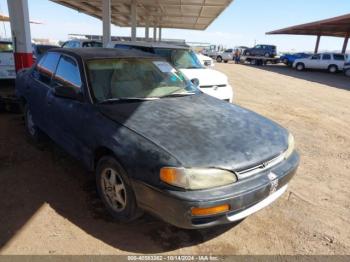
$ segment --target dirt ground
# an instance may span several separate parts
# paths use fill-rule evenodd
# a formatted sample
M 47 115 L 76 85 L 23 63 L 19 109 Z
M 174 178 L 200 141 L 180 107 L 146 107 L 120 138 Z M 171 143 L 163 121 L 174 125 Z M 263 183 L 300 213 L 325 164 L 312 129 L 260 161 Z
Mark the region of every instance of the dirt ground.
M 26 140 L 21 116 L 0 112 L 0 254 L 115 254 L 138 253 L 209 254 L 350 254 L 350 79 L 343 76 L 317 72 L 297 72 L 281 66 L 272 66 L 261 68 L 230 64 L 219 64 L 215 67 L 228 75 L 235 92 L 235 99 L 237 103 L 272 119 L 286 127 L 294 134 L 302 161 L 297 174 L 290 184 L 288 191 L 277 202 L 245 220 L 239 224 L 196 231 L 178 229 L 147 215 L 138 221 L 125 225 L 113 222 L 97 197 L 93 179 L 81 166 L 50 142 L 40 145 L 33 145 Z

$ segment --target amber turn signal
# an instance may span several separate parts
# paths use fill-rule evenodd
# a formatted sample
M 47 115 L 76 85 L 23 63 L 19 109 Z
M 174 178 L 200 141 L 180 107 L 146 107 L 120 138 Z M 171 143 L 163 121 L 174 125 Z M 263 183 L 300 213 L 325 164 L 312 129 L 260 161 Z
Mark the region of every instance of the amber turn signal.
M 222 213 L 226 212 L 230 210 L 230 206 L 227 204 L 223 204 L 225 205 L 213 206 L 215 207 L 201 208 L 195 207 L 191 209 L 191 212 L 193 216 L 202 216 L 213 215 Z

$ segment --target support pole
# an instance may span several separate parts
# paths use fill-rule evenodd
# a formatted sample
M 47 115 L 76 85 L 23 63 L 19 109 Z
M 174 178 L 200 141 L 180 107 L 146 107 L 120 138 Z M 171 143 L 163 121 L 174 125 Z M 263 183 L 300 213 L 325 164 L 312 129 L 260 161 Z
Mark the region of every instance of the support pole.
M 319 49 L 320 40 L 321 36 L 319 34 L 317 37 L 315 49 L 314 53 L 317 54 Z
M 33 63 L 32 49 L 31 38 L 30 26 L 29 17 L 28 4 L 27 0 L 7 0 L 9 12 L 11 27 L 12 38 L 14 45 L 14 49 L 15 67 L 17 72 L 21 69 L 30 67 Z
M 132 0 L 131 5 L 131 39 L 133 42 L 136 41 L 136 37 L 137 23 L 137 5 L 136 0 Z
M 161 42 L 162 38 L 162 27 L 159 27 L 159 34 L 158 41 Z
M 111 40 L 111 0 L 102 0 L 103 24 L 103 47 L 107 47 Z
M 145 23 L 146 21 L 145 30 L 145 40 L 148 41 L 149 41 L 149 15 L 148 17 L 147 15 L 146 19 Z
M 342 50 L 342 54 L 345 54 L 347 49 L 349 39 L 350 35 L 350 33 L 347 33 L 345 37 Z
M 154 26 L 153 31 L 153 41 L 156 42 L 157 40 L 157 28 L 158 27 Z

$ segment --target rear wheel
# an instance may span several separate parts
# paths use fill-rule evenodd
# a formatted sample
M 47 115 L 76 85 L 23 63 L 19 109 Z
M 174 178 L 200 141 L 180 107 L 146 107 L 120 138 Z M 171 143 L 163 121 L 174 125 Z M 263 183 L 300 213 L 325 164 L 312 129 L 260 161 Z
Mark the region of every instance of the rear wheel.
M 328 71 L 333 74 L 337 72 L 338 71 L 338 67 L 335 65 L 331 65 L 328 67 Z
M 303 63 L 299 63 L 296 65 L 296 69 L 299 71 L 303 71 L 305 69 L 305 65 Z
M 228 60 L 224 60 L 224 63 L 228 63 Z
M 136 219 L 141 213 L 138 210 L 135 196 L 129 179 L 126 173 L 119 163 L 111 156 L 107 156 L 101 158 L 98 163 L 96 171 L 96 179 L 97 189 L 100 196 L 107 209 L 112 216 L 119 221 L 124 222 L 129 222 Z
M 223 60 L 221 56 L 218 56 L 216 59 L 217 62 L 221 63 Z

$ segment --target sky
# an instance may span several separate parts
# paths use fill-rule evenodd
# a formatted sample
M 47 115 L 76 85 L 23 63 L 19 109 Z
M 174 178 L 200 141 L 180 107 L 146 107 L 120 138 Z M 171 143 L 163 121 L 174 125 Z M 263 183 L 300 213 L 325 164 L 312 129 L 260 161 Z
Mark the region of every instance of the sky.
M 162 29 L 163 38 L 169 38 L 184 39 L 189 42 L 202 42 L 214 44 L 221 44 L 228 48 L 241 45 L 252 46 L 256 43 L 261 44 L 272 44 L 277 45 L 279 51 L 313 51 L 316 40 L 315 36 L 264 35 L 266 32 L 303 23 L 311 22 L 350 13 L 350 0 L 236 0 L 204 31 L 169 29 Z M 47 0 L 28 0 L 30 17 L 32 20 L 44 22 L 42 25 L 31 25 L 32 38 L 48 38 L 58 40 L 67 40 L 70 33 L 89 34 L 102 34 L 102 22 L 97 19 L 59 5 Z M 323 37 L 320 44 L 320 50 L 342 50 L 343 38 Z M 130 36 L 130 28 L 122 28 L 112 25 L 112 35 L 121 36 Z M 10 36 L 10 28 L 8 23 L 0 23 L 0 36 Z M 8 14 L 7 0 L 0 0 L 0 13 Z M 144 28 L 139 28 L 137 32 L 138 36 L 144 36 Z

